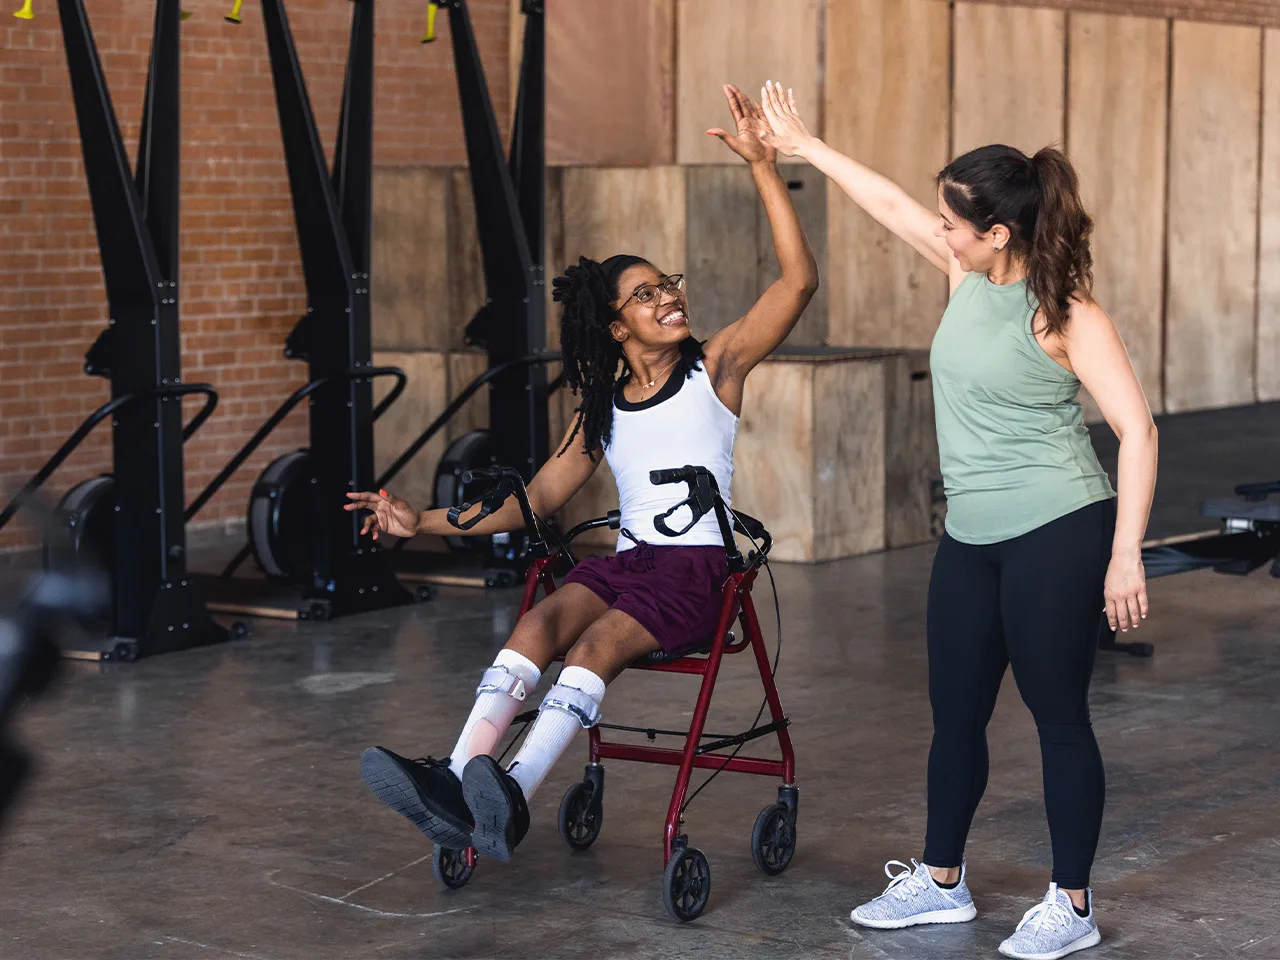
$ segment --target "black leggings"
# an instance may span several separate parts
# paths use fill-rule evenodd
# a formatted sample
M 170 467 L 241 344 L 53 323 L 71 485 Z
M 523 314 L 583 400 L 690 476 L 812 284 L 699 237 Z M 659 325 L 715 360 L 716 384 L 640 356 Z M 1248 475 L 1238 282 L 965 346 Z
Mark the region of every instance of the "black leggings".
M 1088 693 L 1103 606 L 1103 588 L 1115 523 L 1115 501 L 1110 499 L 1084 507 L 1017 538 L 989 545 L 967 545 L 944 535 L 938 549 L 930 582 L 927 616 L 930 696 L 935 728 L 928 762 L 928 820 L 924 862 L 935 867 L 959 867 L 972 820 L 988 782 L 986 730 L 1007 665 L 1011 665 L 1019 693 L 1035 718 L 1041 746 L 1044 794 L 1053 851 L 1053 881 L 1066 890 L 1087 887 L 1100 830 L 1105 790 L 1103 764 L 1089 718 Z

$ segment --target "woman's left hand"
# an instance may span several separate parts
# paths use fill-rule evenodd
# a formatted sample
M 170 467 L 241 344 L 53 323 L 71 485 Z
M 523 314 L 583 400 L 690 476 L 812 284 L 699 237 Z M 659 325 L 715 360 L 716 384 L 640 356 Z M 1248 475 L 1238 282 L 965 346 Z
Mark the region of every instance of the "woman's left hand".
M 1145 572 L 1139 550 L 1130 554 L 1113 553 L 1106 575 L 1104 590 L 1106 616 L 1111 630 L 1125 632 L 1131 627 L 1137 629 L 1148 614 L 1148 601 Z
M 719 137 L 730 149 L 749 163 L 774 163 L 776 159 L 776 150 L 764 142 L 762 136 L 769 132 L 768 122 L 761 106 L 747 97 L 734 85 L 726 84 L 723 89 L 737 128 L 737 134 L 732 134 L 721 128 L 708 129 L 707 134 Z

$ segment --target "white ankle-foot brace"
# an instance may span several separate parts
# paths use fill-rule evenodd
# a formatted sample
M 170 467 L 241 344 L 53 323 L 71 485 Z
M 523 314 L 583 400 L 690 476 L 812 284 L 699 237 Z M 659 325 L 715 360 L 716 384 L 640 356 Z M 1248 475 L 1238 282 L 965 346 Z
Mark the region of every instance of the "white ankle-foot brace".
M 503 649 L 498 654 L 492 667 L 486 670 L 476 691 L 476 702 L 451 755 L 450 768 L 459 779 L 467 762 L 475 756 L 491 753 L 525 702 L 533 693 L 541 677 L 541 672 L 533 662 L 516 651 Z
M 530 798 L 567 747 L 579 729 L 593 727 L 599 720 L 599 705 L 607 688 L 603 679 L 585 668 L 570 666 L 562 671 L 556 684 L 548 691 L 541 705 L 539 715 L 508 772 L 520 785 L 526 800 Z

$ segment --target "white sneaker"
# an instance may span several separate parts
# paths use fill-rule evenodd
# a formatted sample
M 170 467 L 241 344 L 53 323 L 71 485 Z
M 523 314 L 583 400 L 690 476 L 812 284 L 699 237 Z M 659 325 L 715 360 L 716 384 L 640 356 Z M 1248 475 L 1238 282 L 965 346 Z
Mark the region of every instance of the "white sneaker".
M 1091 890 L 1086 893 L 1089 906 L 1089 916 L 1081 918 L 1076 912 L 1069 896 L 1058 888 L 1057 884 L 1051 883 L 1045 899 L 1025 913 L 1012 936 L 1000 944 L 1000 953 L 1016 960 L 1056 960 L 1078 951 L 1097 945 L 1101 938 L 1095 920 Z
M 898 929 L 920 924 L 965 922 L 975 919 L 976 910 L 965 882 L 965 867 L 962 863 L 960 881 L 954 889 L 944 890 L 936 884 L 927 866 L 912 859 L 911 866 L 896 860 L 889 861 L 884 868 L 890 882 L 882 895 L 855 908 L 850 915 L 853 922 L 863 926 L 880 929 Z M 896 866 L 903 869 L 896 874 L 890 869 Z

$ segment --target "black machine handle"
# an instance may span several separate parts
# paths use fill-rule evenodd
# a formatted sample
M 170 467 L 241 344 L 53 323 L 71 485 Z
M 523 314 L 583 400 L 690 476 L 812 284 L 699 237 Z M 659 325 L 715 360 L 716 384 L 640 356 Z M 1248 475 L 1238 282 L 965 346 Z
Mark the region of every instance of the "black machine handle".
M 396 377 L 397 382 L 388 395 L 372 412 L 374 421 L 401 395 L 407 382 L 405 371 L 397 367 L 369 367 L 314 379 L 300 387 L 284 400 L 274 413 L 228 462 L 186 509 L 183 520 L 189 521 L 196 515 L 285 418 L 299 402 L 322 387 L 332 383 L 388 376 Z
M 190 383 L 159 387 L 145 392 L 125 394 L 111 400 L 94 411 L 48 460 L 45 464 L 22 488 L 0 514 L 0 529 L 9 522 L 27 500 L 71 454 L 98 424 L 121 408 L 138 399 L 202 394 L 207 398 L 204 407 L 183 430 L 182 437 L 184 442 L 206 421 L 216 408 L 218 397 L 216 390 L 208 383 Z

